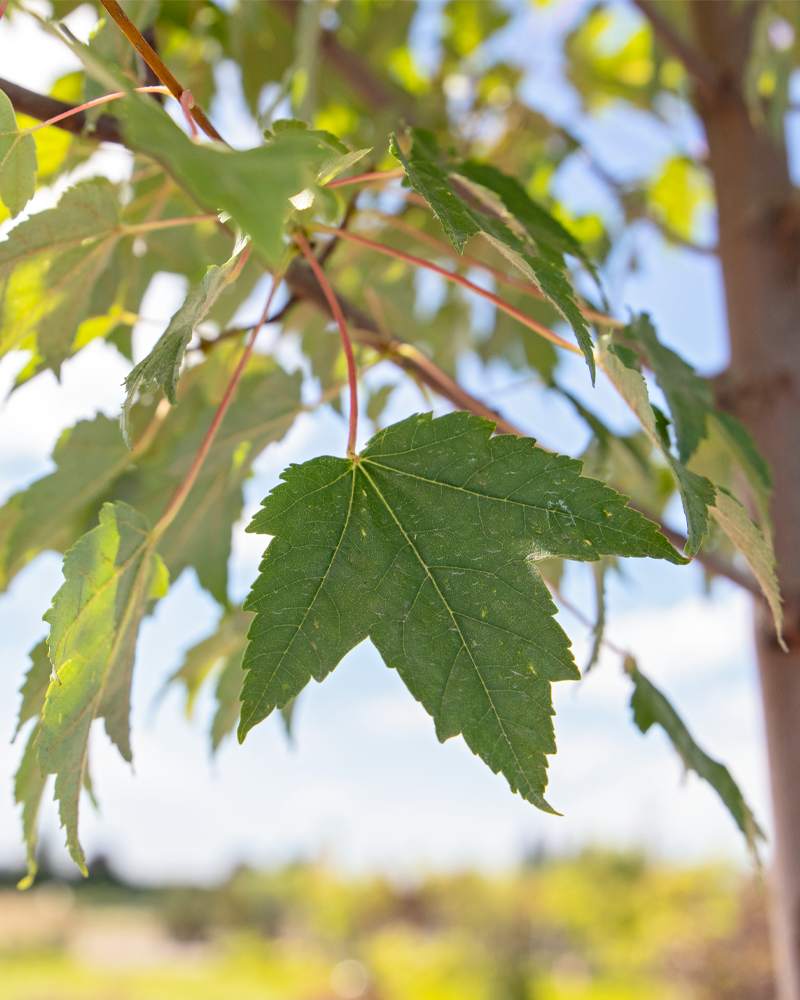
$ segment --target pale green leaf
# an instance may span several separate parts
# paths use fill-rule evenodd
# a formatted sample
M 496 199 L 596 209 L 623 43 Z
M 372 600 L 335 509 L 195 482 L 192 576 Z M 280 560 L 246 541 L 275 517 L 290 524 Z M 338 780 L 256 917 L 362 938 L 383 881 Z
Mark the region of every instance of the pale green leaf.
M 429 416 L 414 416 L 375 435 L 357 462 L 327 457 L 289 468 L 247 530 L 274 535 L 245 608 L 256 612 L 244 661 L 247 671 L 239 736 L 299 693 L 312 677 L 320 682 L 349 650 L 369 636 L 389 667 L 395 667 L 413 694 L 434 718 L 440 741 L 462 733 L 471 749 L 527 799 L 545 810 L 546 754 L 554 752 L 550 681 L 578 678 L 567 637 L 553 619 L 555 608 L 535 562 L 552 555 L 590 562 L 610 553 L 684 561 L 650 522 L 626 506 L 627 499 L 599 482 L 580 477 L 580 462 L 536 449 L 533 440 L 491 435 L 493 424 L 462 412 L 433 420 Z
M 773 615 L 780 645 L 786 650 L 786 646 L 782 635 L 782 612 L 780 591 L 774 568 L 775 562 L 773 551 L 760 529 L 751 519 L 742 505 L 724 489 L 718 489 L 716 497 L 716 506 L 711 509 L 711 514 L 747 560 L 767 600 Z
M 179 669 L 168 679 L 167 683 L 178 683 L 184 686 L 186 693 L 186 710 L 187 718 L 191 716 L 195 700 L 200 689 L 209 676 L 217 669 L 221 673 L 230 659 L 238 659 L 239 668 L 246 643 L 247 632 L 253 615 L 240 609 L 224 614 L 218 625 L 216 632 L 187 651 Z
M 127 761 L 131 759 L 129 736 L 130 684 L 139 625 L 151 602 L 167 593 L 168 574 L 162 560 L 155 552 L 148 522 L 130 506 L 122 502 L 102 506 L 99 525 L 81 538 L 67 553 L 64 560 L 65 583 L 56 594 L 51 608 L 44 616 L 50 625 L 49 652 L 58 679 L 50 684 L 36 741 L 42 774 L 56 773 L 55 798 L 59 800 L 61 821 L 67 829 L 67 844 L 71 855 L 85 875 L 85 859 L 78 840 L 78 810 L 80 793 L 85 781 L 89 733 L 94 718 L 104 717 L 107 733 Z
M 18 886 L 21 890 L 28 888 L 34 880 L 37 870 L 36 854 L 38 843 L 38 816 L 46 780 L 38 764 L 36 743 L 39 727 L 38 722 L 31 732 L 19 767 L 15 775 L 14 784 L 15 803 L 22 805 L 22 826 L 23 838 L 26 848 L 27 875 L 19 882 Z
M 241 644 L 236 653 L 229 656 L 219 675 L 215 691 L 217 707 L 210 731 L 212 751 L 217 751 L 223 739 L 235 729 L 240 714 L 242 689 L 245 676 L 242 661 L 246 643 L 246 635 L 243 635 Z
M 19 733 L 25 722 L 41 714 L 52 673 L 52 666 L 49 659 L 46 639 L 42 640 L 29 653 L 31 664 L 20 692 L 22 700 L 18 715 L 18 721 L 15 736 Z
M 39 358 L 31 373 L 35 372 L 41 362 L 58 372 L 61 362 L 73 353 L 73 343 L 78 327 L 88 314 L 94 287 L 110 260 L 115 245 L 121 235 L 118 229 L 118 205 L 114 190 L 106 179 L 95 179 L 78 185 L 64 193 L 56 208 L 36 214 L 13 229 L 6 241 L 0 243 L 0 296 L 2 300 L 2 318 L 0 322 L 0 354 L 28 346 Z
M 190 288 L 184 303 L 172 318 L 167 328 L 146 358 L 137 364 L 125 379 L 126 397 L 121 416 L 121 427 L 126 444 L 131 447 L 128 426 L 130 409 L 134 396 L 141 387 L 159 385 L 172 405 L 177 404 L 177 388 L 180 369 L 189 342 L 196 327 L 204 318 L 226 285 L 234 280 L 239 256 L 247 241 L 239 241 L 230 259 L 224 265 L 210 265 L 203 280 Z
M 685 463 L 696 450 L 699 444 L 707 435 L 707 416 L 716 407 L 709 383 L 698 377 L 693 368 L 678 355 L 659 341 L 649 316 L 642 313 L 625 330 L 624 335 L 642 345 L 659 386 L 667 399 L 676 433 L 679 458 Z
M 52 456 L 57 465 L 56 471 L 34 483 L 25 490 L 12 496 L 0 513 L 0 588 L 5 589 L 19 570 L 38 554 L 47 549 L 64 552 L 88 529 L 91 518 L 95 515 L 99 501 L 107 492 L 112 484 L 131 464 L 131 455 L 121 440 L 118 422 L 100 414 L 92 421 L 82 421 L 62 434 Z
M 34 193 L 37 164 L 36 144 L 32 134 L 22 134 L 18 128 L 15 113 L 11 102 L 5 92 L 0 89 L 0 199 L 8 210 L 11 217 L 17 217 Z
M 330 160 L 323 165 L 318 175 L 317 182 L 321 185 L 325 185 L 347 169 L 354 165 L 370 152 L 372 148 L 367 148 L 345 153 L 337 157 Z
M 688 470 L 671 455 L 658 431 L 645 380 L 639 371 L 623 362 L 616 351 L 612 351 L 613 344 L 610 333 L 600 338 L 595 353 L 597 362 L 634 412 L 651 441 L 662 453 L 674 477 L 680 493 L 687 522 L 688 536 L 686 551 L 688 555 L 695 555 L 708 529 L 708 505 L 714 503 L 715 489 L 709 480 Z
M 756 853 L 756 842 L 764 836 L 742 794 L 726 767 L 712 759 L 697 746 L 687 728 L 665 696 L 640 672 L 634 660 L 628 656 L 625 666 L 635 685 L 631 701 L 636 726 L 645 734 L 654 723 L 659 724 L 666 732 L 687 768 L 693 770 L 714 788 L 733 817 L 752 851 Z

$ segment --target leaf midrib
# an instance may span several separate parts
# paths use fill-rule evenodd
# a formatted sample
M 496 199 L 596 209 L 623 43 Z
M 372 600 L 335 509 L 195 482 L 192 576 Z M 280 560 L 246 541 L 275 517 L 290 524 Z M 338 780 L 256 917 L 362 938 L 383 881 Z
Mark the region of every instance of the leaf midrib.
M 531 794 L 537 794 L 536 790 L 532 787 L 498 712 L 482 674 L 474 658 L 453 610 L 445 598 L 428 566 L 391 506 L 381 492 L 365 467 L 366 462 L 361 462 L 359 468 L 367 479 L 375 492 L 380 498 L 428 577 L 447 611 L 462 642 L 463 647 L 484 690 L 491 710 L 499 726 L 506 744 L 518 767 L 518 776 L 525 776 L 526 783 Z M 450 669 L 445 689 L 449 683 L 455 661 Z

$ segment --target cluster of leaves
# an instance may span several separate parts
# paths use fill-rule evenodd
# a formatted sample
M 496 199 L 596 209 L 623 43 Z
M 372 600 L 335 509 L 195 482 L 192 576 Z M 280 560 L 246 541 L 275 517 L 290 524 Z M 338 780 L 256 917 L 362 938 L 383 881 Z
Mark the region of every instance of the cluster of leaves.
M 84 98 L 118 89 L 127 95 L 115 106 L 135 170 L 125 186 L 98 179 L 69 186 L 56 207 L 19 222 L 0 245 L 0 353 L 30 352 L 18 384 L 62 364 L 94 338 L 103 337 L 130 358 L 130 330 L 152 276 L 161 269 L 184 274 L 190 283 L 185 300 L 152 352 L 129 372 L 121 428 L 102 415 L 66 431 L 54 453 L 57 470 L 11 498 L 0 511 L 0 578 L 5 586 L 28 561 L 47 548 L 65 553 L 64 582 L 47 614 L 51 636 L 33 652 L 19 724 L 34 722 L 17 779 L 32 875 L 35 871 L 36 815 L 47 775 L 52 773 L 72 857 L 84 866 L 77 830 L 80 789 L 89 785 L 88 738 L 96 718 L 129 761 L 130 684 L 139 623 L 188 566 L 224 611 L 217 633 L 190 652 L 172 679 L 186 684 L 189 706 L 201 683 L 215 675 L 219 708 L 211 730 L 214 748 L 240 717 L 239 739 L 278 707 L 289 720 L 293 701 L 312 677 L 319 682 L 366 636 L 432 716 L 441 741 L 457 734 L 525 799 L 545 810 L 547 755 L 555 752 L 551 683 L 580 676 L 545 580 L 557 581 L 562 560 L 608 564 L 615 556 L 688 561 L 628 499 L 657 518 L 675 489 L 683 501 L 688 527 L 687 556 L 697 553 L 715 523 L 714 545 L 739 548 L 781 619 L 766 519 L 769 474 L 741 425 L 715 408 L 709 386 L 658 339 L 646 316 L 625 327 L 592 314 L 574 288 L 571 265 L 598 282 L 591 253 L 525 179 L 473 155 L 442 154 L 433 130 L 412 128 L 372 150 L 372 166 L 402 167 L 415 198 L 387 213 L 369 194 L 350 204 L 326 183 L 365 156 L 362 119 L 343 127 L 349 146 L 331 134 L 336 116 L 329 103 L 312 123 L 273 123 L 262 144 L 246 151 L 191 140 L 151 97 L 132 92 L 133 55 L 109 20 L 86 47 L 62 35 L 86 66 Z M 427 323 L 418 316 L 412 267 L 342 243 L 326 266 L 332 282 L 447 372 L 467 345 L 529 371 L 572 402 L 595 436 L 586 458 L 597 479 L 582 474 L 581 462 L 540 448 L 529 437 L 492 437 L 492 424 L 463 412 L 440 418 L 414 415 L 377 433 L 356 459 L 320 458 L 288 469 L 247 530 L 273 536 L 245 608 L 230 607 L 226 580 L 232 527 L 242 512 L 242 484 L 261 450 L 284 435 L 301 409 L 300 379 L 253 353 L 188 496 L 179 492 L 229 387 L 237 380 L 241 332 L 228 325 L 262 273 L 283 269 L 295 227 L 351 221 L 355 211 L 360 224 L 376 226 L 388 249 L 433 244 L 438 257 L 455 256 L 455 269 L 489 268 L 518 312 L 544 325 L 567 321 L 591 372 L 604 371 L 641 421 L 641 433 L 620 438 L 556 384 L 554 348 L 502 313 L 482 340 L 469 332 L 468 302 L 452 295 Z M 274 4 L 240 4 L 230 15 L 203 3 L 186 25 L 184 5 L 128 4 L 129 14 L 141 29 L 155 26 L 173 66 L 200 99 L 209 94 L 211 65 L 225 54 L 242 63 L 246 96 L 254 108 L 262 89 L 251 47 L 286 49 Z M 758 830 L 727 772 L 702 755 L 663 697 L 636 670 L 636 715 L 662 724 L 687 760 L 718 790 L 751 841 Z M 18 127 L 0 91 L 0 197 L 15 216 L 35 188 L 35 139 Z M 305 305 L 290 316 L 326 399 L 337 399 L 344 374 L 339 345 Z M 492 5 L 451 6 L 447 60 L 468 58 L 481 34 L 504 23 Z M 379 53 L 386 47 L 370 5 L 345 5 L 340 38 Z M 290 81 L 304 107 L 312 68 L 302 31 L 294 64 L 280 59 L 272 70 Z M 436 88 L 415 84 L 406 42 L 388 58 L 391 74 L 426 107 Z M 740 472 L 762 515 L 759 529 L 735 495 Z M 670 418 L 650 404 L 644 371 L 653 373 L 669 404 Z M 90 137 L 76 138 L 61 164 L 64 173 L 90 154 Z M 383 13 L 406 32 L 409 4 L 388 4 Z M 442 102 L 426 111 L 428 125 L 445 135 Z M 485 105 L 510 76 L 499 68 Z M 370 416 L 378 421 L 386 395 L 371 400 Z M 366 366 L 381 355 L 362 347 L 357 360 Z

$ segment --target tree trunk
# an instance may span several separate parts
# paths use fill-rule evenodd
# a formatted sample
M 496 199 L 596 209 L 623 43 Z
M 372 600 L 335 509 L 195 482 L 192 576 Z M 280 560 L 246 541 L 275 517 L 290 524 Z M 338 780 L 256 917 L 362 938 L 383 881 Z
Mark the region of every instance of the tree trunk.
M 719 84 L 698 87 L 696 104 L 705 126 L 718 207 L 720 257 L 724 276 L 731 352 L 729 369 L 716 380 L 719 406 L 735 414 L 748 428 L 773 469 L 774 489 L 771 506 L 779 579 L 784 600 L 786 653 L 778 646 L 767 608 L 757 603 L 755 625 L 773 799 L 775 839 L 772 878 L 773 934 L 781 1000 L 800 1000 L 800 280 L 800 209 L 791 186 L 785 148 L 752 120 L 741 89 L 758 3 L 692 0 L 691 7 L 695 44 L 719 72 Z

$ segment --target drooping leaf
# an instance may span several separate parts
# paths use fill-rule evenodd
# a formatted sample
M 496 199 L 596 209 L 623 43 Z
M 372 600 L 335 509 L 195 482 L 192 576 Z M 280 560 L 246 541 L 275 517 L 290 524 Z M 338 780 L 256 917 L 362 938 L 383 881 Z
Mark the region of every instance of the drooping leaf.
M 50 683 L 36 741 L 41 774 L 56 773 L 55 796 L 59 801 L 61 821 L 67 830 L 67 843 L 71 856 L 86 875 L 85 859 L 78 840 L 78 810 L 80 793 L 85 781 L 89 732 L 94 718 L 105 718 L 106 731 L 126 760 L 131 760 L 129 737 L 130 684 L 139 625 L 151 601 L 165 595 L 168 583 L 167 569 L 155 550 L 148 522 L 130 506 L 120 502 L 102 507 L 99 525 L 81 538 L 67 553 L 64 560 L 65 583 L 56 594 L 51 608 L 44 616 L 50 625 L 49 652 L 58 680 Z
M 49 659 L 46 640 L 42 640 L 29 653 L 31 665 L 26 675 L 25 681 L 20 690 L 22 701 L 18 715 L 18 723 L 15 733 L 15 737 L 20 731 L 25 722 L 40 715 L 42 711 L 52 672 L 52 666 Z
M 595 279 L 599 281 L 594 264 L 584 250 L 580 242 L 549 212 L 531 198 L 517 179 L 504 173 L 492 165 L 471 160 L 466 160 L 459 164 L 458 170 L 460 174 L 490 190 L 499 196 L 507 211 L 524 227 L 542 255 L 550 257 L 554 262 L 563 264 L 563 254 L 569 254 L 579 259 Z
M 609 350 L 612 345 L 611 336 L 607 334 L 600 338 L 596 351 L 597 362 L 637 416 L 643 428 L 654 444 L 662 453 L 672 473 L 680 493 L 687 521 L 688 539 L 686 550 L 688 555 L 695 555 L 708 529 L 708 506 L 713 504 L 716 491 L 713 485 L 707 478 L 699 476 L 686 468 L 672 456 L 659 433 L 644 378 L 637 369 L 624 363 L 616 351 Z
M 82 421 L 64 433 L 53 453 L 58 469 L 12 497 L 0 511 L 0 587 L 4 588 L 27 562 L 46 549 L 64 552 L 91 527 L 102 501 L 124 499 L 155 524 L 187 472 L 240 354 L 234 343 L 218 345 L 205 363 L 193 367 L 182 380 L 181 405 L 165 414 L 152 405 L 134 404 L 131 413 L 135 451 L 129 451 L 120 435 L 118 422 L 100 414 L 92 421 Z M 221 604 L 227 601 L 227 571 L 233 523 L 240 517 L 243 501 L 242 486 L 256 458 L 268 444 L 283 437 L 302 408 L 300 396 L 301 374 L 289 376 L 270 359 L 257 355 L 252 357 L 192 492 L 158 544 L 173 580 L 189 565 L 195 568 L 201 583 Z
M 244 685 L 240 741 L 255 724 L 295 696 L 313 677 L 320 682 L 348 651 L 369 635 L 388 666 L 396 668 L 412 693 L 434 718 L 440 741 L 462 733 L 471 749 L 525 798 L 545 810 L 546 754 L 554 752 L 550 681 L 578 678 L 567 637 L 553 620 L 555 608 L 535 562 L 551 555 L 590 561 L 611 553 L 684 561 L 649 521 L 626 506 L 626 499 L 598 482 L 580 477 L 580 462 L 536 449 L 533 440 L 491 436 L 493 424 L 461 412 L 434 420 L 429 415 L 412 417 L 375 435 L 357 462 L 327 457 L 289 468 L 247 530 L 274 535 L 245 608 L 256 612 L 244 661 L 248 673 Z
M 187 718 L 191 716 L 195 700 L 200 689 L 209 676 L 218 668 L 221 674 L 229 660 L 238 658 L 239 667 L 246 643 L 247 631 L 252 620 L 252 614 L 238 609 L 224 615 L 218 625 L 216 632 L 187 651 L 180 667 L 166 682 L 183 684 L 186 691 L 186 710 Z
M 461 253 L 467 240 L 480 233 L 536 286 L 540 289 L 571 326 L 585 357 L 594 381 L 595 363 L 588 326 L 579 308 L 571 285 L 557 251 L 547 250 L 546 255 L 534 255 L 534 249 L 540 250 L 537 241 L 526 239 L 527 230 L 523 225 L 521 233 L 512 232 L 510 215 L 504 220 L 494 206 L 481 206 L 480 198 L 465 187 L 465 181 L 459 179 L 460 163 L 444 163 L 434 136 L 423 129 L 411 129 L 412 145 L 407 157 L 394 135 L 391 144 L 392 154 L 401 162 L 412 185 L 428 202 L 454 246 Z M 460 188 L 454 187 L 454 179 Z
M 757 841 L 765 838 L 741 792 L 725 766 L 713 760 L 698 747 L 685 725 L 665 696 L 640 672 L 634 660 L 629 656 L 624 667 L 635 685 L 630 704 L 634 714 L 634 721 L 643 734 L 656 722 L 665 730 L 687 768 L 694 771 L 714 788 L 731 814 L 747 841 L 749 847 L 755 854 Z
M 174 580 L 187 566 L 194 566 L 200 582 L 223 606 L 227 601 L 228 562 L 231 550 L 231 530 L 243 510 L 243 482 L 248 478 L 253 462 L 267 445 L 284 437 L 303 406 L 300 398 L 301 374 L 288 375 L 269 358 L 253 355 L 194 486 L 182 508 L 159 541 L 159 550 Z M 178 406 L 170 410 L 152 445 L 137 462 L 137 467 L 115 481 L 112 496 L 125 500 L 155 523 L 187 473 L 240 356 L 240 349 L 231 342 L 217 346 L 208 361 L 191 369 L 181 382 L 185 389 Z
M 775 622 L 778 639 L 782 647 L 786 650 L 786 646 L 782 636 L 782 611 L 780 591 L 774 569 L 775 560 L 772 548 L 767 542 L 761 530 L 751 519 L 742 505 L 724 489 L 718 489 L 716 497 L 716 504 L 711 510 L 712 515 L 747 560 L 768 602 Z
M 294 130 L 279 133 L 267 145 L 244 151 L 223 148 L 216 144 L 196 144 L 151 100 L 133 94 L 127 101 L 126 135 L 133 148 L 151 155 L 163 165 L 173 177 L 209 211 L 227 211 L 243 232 L 250 235 L 256 248 L 270 265 L 278 265 L 284 250 L 284 226 L 294 208 L 288 199 L 313 186 L 319 170 L 331 157 L 331 146 L 310 131 Z
M 46 781 L 38 763 L 36 743 L 39 727 L 39 722 L 31 732 L 19 767 L 15 775 L 14 784 L 15 803 L 22 805 L 22 826 L 23 840 L 26 846 L 27 875 L 18 883 L 18 888 L 25 889 L 32 884 L 37 872 L 36 854 L 38 843 L 38 815 Z
M 205 317 L 227 283 L 234 279 L 239 257 L 247 241 L 239 241 L 230 259 L 224 265 L 210 265 L 203 280 L 190 288 L 184 303 L 172 318 L 167 328 L 146 358 L 137 364 L 125 379 L 126 397 L 121 417 L 121 425 L 126 444 L 130 447 L 128 424 L 130 408 L 134 396 L 140 387 L 159 385 L 172 405 L 177 404 L 177 386 L 180 369 L 186 350 L 195 328 Z
M 8 210 L 12 218 L 16 217 L 34 194 L 37 165 L 36 143 L 32 134 L 20 134 L 12 104 L 5 92 L 0 89 L 0 199 Z
M 605 578 L 608 567 L 607 561 L 603 559 L 592 566 L 595 585 L 596 601 L 596 622 L 593 631 L 593 645 L 588 664 L 583 672 L 585 676 L 598 662 L 604 638 L 606 618 Z
M 0 513 L 0 588 L 5 589 L 16 574 L 28 561 L 46 549 L 64 552 L 87 530 L 91 518 L 95 515 L 99 499 L 131 463 L 131 455 L 122 442 L 117 422 L 99 414 L 91 421 L 82 421 L 63 433 L 53 452 L 57 470 L 11 497 Z
M 679 457 L 684 464 L 696 451 L 700 443 L 709 434 L 709 421 L 716 424 L 733 459 L 743 471 L 753 489 L 762 511 L 766 516 L 767 500 L 772 487 L 770 471 L 765 459 L 761 456 L 750 434 L 734 416 L 718 409 L 709 383 L 697 375 L 692 367 L 677 354 L 659 341 L 654 327 L 648 314 L 641 314 L 625 330 L 624 335 L 640 345 L 661 389 L 667 398 L 676 434 Z M 616 345 L 618 356 L 622 346 Z
M 212 752 L 217 751 L 223 739 L 235 730 L 241 707 L 241 695 L 245 675 L 242 666 L 242 660 L 246 644 L 246 633 L 238 649 L 228 657 L 219 675 L 215 691 L 217 707 L 210 731 Z
M 677 354 L 659 341 L 649 316 L 645 313 L 637 317 L 625 330 L 624 336 L 640 343 L 646 354 L 659 386 L 667 399 L 676 433 L 679 457 L 685 463 L 696 450 L 700 442 L 707 434 L 707 416 L 716 407 L 709 384 L 695 373 L 694 369 Z
M 106 179 L 95 179 L 78 185 L 63 194 L 56 208 L 38 213 L 12 230 L 7 240 L 0 243 L 0 297 L 2 301 L 2 319 L 0 323 L 0 355 L 24 347 L 30 348 L 41 361 L 58 372 L 61 362 L 73 352 L 73 343 L 78 327 L 88 314 L 94 286 L 108 262 L 121 233 L 117 228 L 119 206 L 112 187 Z M 38 370 L 39 360 L 30 372 Z

